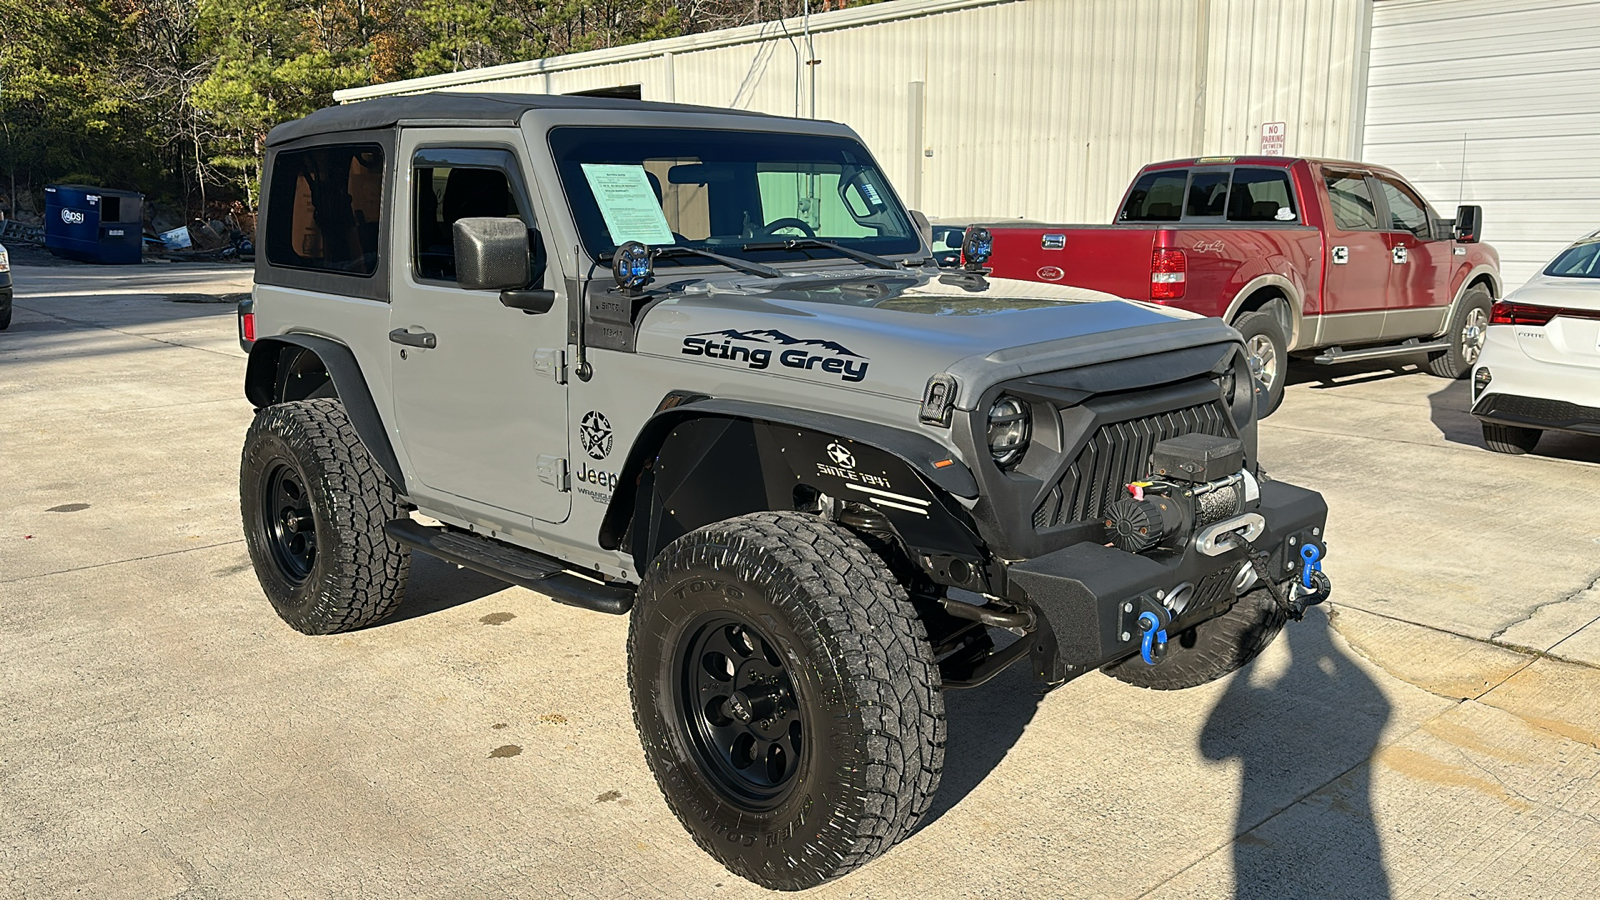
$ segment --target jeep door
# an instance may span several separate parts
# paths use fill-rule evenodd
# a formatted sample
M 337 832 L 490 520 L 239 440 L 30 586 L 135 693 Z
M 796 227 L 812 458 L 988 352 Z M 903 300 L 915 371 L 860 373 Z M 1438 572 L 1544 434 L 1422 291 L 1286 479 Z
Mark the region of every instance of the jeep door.
M 567 518 L 571 502 L 564 483 L 567 434 L 567 392 L 560 360 L 566 341 L 566 307 L 560 296 L 549 313 L 531 314 L 502 305 L 498 291 L 466 291 L 456 285 L 452 224 L 465 217 L 513 217 L 536 229 L 536 197 L 518 155 L 522 135 L 514 130 L 477 129 L 450 134 L 471 139 L 441 144 L 446 132 L 403 130 L 399 156 L 408 173 L 395 197 L 407 227 L 394 228 L 396 270 L 393 278 L 390 340 L 396 420 L 416 477 L 440 501 L 468 500 L 463 509 L 527 526 L 530 518 L 559 523 Z M 538 262 L 547 256 L 536 252 L 534 288 L 541 286 Z
M 1329 215 L 1325 215 L 1324 242 L 1326 253 L 1318 344 L 1375 341 L 1381 336 L 1387 300 L 1389 270 L 1391 266 L 1389 246 L 1383 229 L 1376 182 L 1362 170 L 1325 168 L 1321 172 Z

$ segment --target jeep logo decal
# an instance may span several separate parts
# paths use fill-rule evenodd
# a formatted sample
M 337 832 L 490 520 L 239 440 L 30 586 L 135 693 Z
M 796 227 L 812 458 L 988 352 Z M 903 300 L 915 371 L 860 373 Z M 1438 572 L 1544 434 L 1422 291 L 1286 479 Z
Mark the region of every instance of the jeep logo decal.
M 824 372 L 839 375 L 843 382 L 861 382 L 865 377 L 869 364 L 868 359 L 831 340 L 796 338 L 774 329 L 761 329 L 743 332 L 731 328 L 685 336 L 682 354 L 735 362 L 745 362 L 750 369 L 763 370 L 770 366 L 776 352 L 779 365 L 785 368 Z

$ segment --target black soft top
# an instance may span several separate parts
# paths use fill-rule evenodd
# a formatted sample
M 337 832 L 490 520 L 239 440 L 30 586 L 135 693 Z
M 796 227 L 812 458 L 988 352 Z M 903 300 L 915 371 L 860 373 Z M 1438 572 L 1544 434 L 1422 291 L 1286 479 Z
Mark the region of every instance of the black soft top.
M 421 94 L 380 98 L 321 109 L 303 118 L 277 125 L 267 135 L 267 146 L 280 145 L 313 135 L 388 128 L 400 122 L 413 120 L 474 126 L 515 126 L 526 111 L 536 109 L 631 110 L 645 112 L 687 112 L 771 117 L 761 113 L 691 105 L 584 96 L 445 92 L 432 92 Z

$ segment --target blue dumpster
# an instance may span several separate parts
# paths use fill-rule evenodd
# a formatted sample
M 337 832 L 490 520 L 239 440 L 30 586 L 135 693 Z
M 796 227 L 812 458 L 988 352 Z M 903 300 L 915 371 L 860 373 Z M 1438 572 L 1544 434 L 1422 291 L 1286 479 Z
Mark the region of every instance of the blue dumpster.
M 136 192 L 77 185 L 47 185 L 46 191 L 45 246 L 56 256 L 92 263 L 111 264 L 136 264 L 141 261 L 143 195 Z

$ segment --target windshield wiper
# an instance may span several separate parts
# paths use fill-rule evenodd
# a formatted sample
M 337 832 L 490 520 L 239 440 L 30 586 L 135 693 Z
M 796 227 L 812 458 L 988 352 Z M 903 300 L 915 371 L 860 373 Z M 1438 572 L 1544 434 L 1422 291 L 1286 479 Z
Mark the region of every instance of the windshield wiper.
M 777 250 L 802 250 L 812 248 L 833 250 L 853 259 L 881 269 L 896 270 L 900 268 L 899 264 L 887 258 L 848 247 L 834 242 L 811 238 L 801 238 L 773 242 L 744 244 L 741 249 L 748 251 Z
M 681 246 L 673 246 L 652 249 L 651 254 L 656 257 L 697 256 L 713 260 L 734 269 L 766 278 L 780 278 L 784 276 L 780 270 L 763 264 L 751 262 L 701 249 Z

